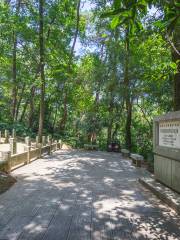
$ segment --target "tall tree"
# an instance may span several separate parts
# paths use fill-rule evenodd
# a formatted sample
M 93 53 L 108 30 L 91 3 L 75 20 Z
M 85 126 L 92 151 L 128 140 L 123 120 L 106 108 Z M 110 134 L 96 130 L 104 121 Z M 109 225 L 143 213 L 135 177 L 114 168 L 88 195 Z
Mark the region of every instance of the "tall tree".
M 39 0 L 39 48 L 40 66 L 40 71 L 41 89 L 40 106 L 39 123 L 39 127 L 38 134 L 39 142 L 43 141 L 42 140 L 43 129 L 44 123 L 45 102 L 45 82 L 44 63 L 45 60 L 44 55 L 44 0 Z
M 12 121 L 14 122 L 16 118 L 16 114 L 17 100 L 17 94 L 18 90 L 17 81 L 17 45 L 18 41 L 17 36 L 17 26 L 16 28 L 17 23 L 15 21 L 14 25 L 13 36 L 13 51 L 12 68 L 12 78 L 13 82 L 12 87 L 13 85 L 12 92 Z M 16 0 L 15 5 L 16 6 L 15 13 L 15 20 L 17 21 L 19 14 L 21 2 L 21 0 Z
M 174 75 L 174 110 L 180 110 L 180 22 L 179 25 L 175 27 L 175 30 L 173 34 L 173 43 L 176 49 L 172 48 L 172 59 L 175 64 L 177 64 L 177 70 L 175 74 Z
M 125 23 L 127 19 L 130 23 L 132 29 L 141 27 L 140 21 L 137 21 L 137 16 L 141 20 L 147 13 L 147 6 L 152 7 L 152 5 L 160 9 L 163 13 L 156 19 L 156 23 L 167 37 L 168 42 L 171 44 L 172 50 L 172 61 L 177 65 L 176 72 L 174 75 L 174 110 L 180 110 L 180 93 L 179 95 L 180 89 L 180 45 L 179 41 L 180 37 L 180 6 L 178 1 L 176 0 L 165 1 L 159 0 L 146 0 L 128 1 L 126 0 L 122 1 L 118 0 L 114 0 L 112 10 L 104 14 L 104 16 L 114 16 L 112 22 L 112 27 L 116 27 L 120 24 Z
M 130 49 L 130 39 L 129 26 L 127 26 L 127 28 L 125 30 L 125 55 L 124 72 L 124 79 L 125 95 L 126 113 L 126 128 L 125 126 L 126 131 L 126 135 L 125 137 L 126 141 L 126 145 L 127 149 L 131 149 L 131 131 L 132 113 L 131 95 L 130 87 L 129 68 Z
M 80 14 L 81 0 L 78 0 L 77 4 L 76 13 L 76 25 L 74 37 L 70 53 L 68 65 L 68 77 L 71 78 L 72 76 L 72 67 L 74 55 L 74 51 L 78 36 L 79 31 L 80 19 Z M 64 110 L 62 118 L 60 122 L 60 130 L 63 131 L 64 131 L 65 128 L 68 115 L 67 104 L 68 98 L 68 94 L 66 85 L 65 83 L 64 90 L 64 100 L 63 104 L 64 106 Z
M 131 85 L 129 75 L 130 50 L 130 40 L 132 36 L 133 36 L 136 29 L 140 30 L 141 26 L 141 23 L 140 18 L 138 12 L 138 10 L 140 14 L 142 11 L 146 12 L 146 5 L 141 1 L 137 1 L 135 4 L 134 1 L 125 1 L 127 0 L 122 1 L 114 0 L 113 6 L 113 10 L 101 15 L 105 17 L 110 16 L 115 16 L 111 22 L 111 26 L 113 29 L 119 27 L 117 26 L 121 26 L 124 30 L 125 40 L 124 38 L 125 46 L 125 51 L 124 72 L 124 85 L 125 93 L 126 115 L 126 127 L 125 125 L 126 133 L 126 147 L 131 150 L 131 131 L 132 113 L 131 92 Z

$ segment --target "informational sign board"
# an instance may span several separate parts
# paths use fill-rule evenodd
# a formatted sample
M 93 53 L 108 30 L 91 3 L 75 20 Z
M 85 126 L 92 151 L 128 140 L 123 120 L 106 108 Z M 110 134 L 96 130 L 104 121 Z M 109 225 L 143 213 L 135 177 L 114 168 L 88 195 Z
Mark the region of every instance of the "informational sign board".
M 167 147 L 172 148 L 180 149 L 180 120 L 178 121 L 165 121 L 159 122 L 159 146 Z

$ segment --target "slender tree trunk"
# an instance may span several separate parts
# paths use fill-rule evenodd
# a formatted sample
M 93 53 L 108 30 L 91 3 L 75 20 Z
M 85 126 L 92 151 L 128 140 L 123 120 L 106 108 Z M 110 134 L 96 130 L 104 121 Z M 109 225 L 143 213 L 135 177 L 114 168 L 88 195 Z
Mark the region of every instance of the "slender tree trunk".
M 73 44 L 71 50 L 71 54 L 69 63 L 69 67 L 71 68 L 72 60 L 73 56 L 76 43 L 79 31 L 80 17 L 80 10 L 81 0 L 79 0 L 77 6 L 77 16 L 76 25 L 76 29 L 74 37 Z
M 12 93 L 12 120 L 14 123 L 16 116 L 17 99 L 18 88 L 17 85 L 17 33 L 15 29 L 13 32 L 13 51 L 12 68 L 12 80 L 13 84 Z M 19 14 L 21 2 L 22 1 L 18 0 L 16 2 L 16 16 L 20 15 Z
M 67 92 L 65 89 L 64 103 L 64 109 L 63 116 L 60 122 L 60 130 L 63 131 L 64 131 L 67 119 Z
M 29 116 L 29 125 L 28 123 L 30 130 L 33 126 L 33 122 L 34 112 L 34 104 L 35 90 L 35 86 L 32 86 L 31 91 L 30 103 Z
M 113 96 L 111 92 L 111 100 L 109 106 L 109 110 L 108 108 L 109 112 L 109 122 L 107 132 L 107 144 L 111 143 L 112 139 L 112 135 L 113 121 L 113 108 L 114 110 L 113 101 Z
M 131 136 L 131 132 L 132 116 L 132 104 L 129 100 L 126 104 L 128 105 L 126 107 L 127 109 L 126 125 L 126 145 L 127 149 L 131 150 L 132 144 Z
M 175 49 L 172 49 L 172 59 L 177 65 L 177 73 L 175 73 L 174 78 L 174 110 L 176 111 L 180 110 L 180 54 L 178 54 L 178 52 L 180 53 L 180 24 L 176 26 L 174 33 L 173 39 L 173 43 L 175 47 L 177 50 L 176 52 Z
M 79 31 L 80 15 L 80 10 L 81 0 L 79 0 L 77 6 L 77 14 L 76 29 L 73 42 L 71 50 L 71 54 L 70 55 L 68 68 L 69 74 L 70 76 L 71 71 L 74 52 L 75 47 Z M 63 105 L 64 103 L 64 109 L 63 116 L 60 122 L 60 130 L 63 131 L 64 131 L 65 128 L 68 115 L 67 106 L 68 100 L 67 102 L 68 97 L 68 93 L 66 87 L 65 88 L 64 101 Z
M 22 89 L 21 93 L 19 97 L 19 101 L 17 101 L 17 105 L 15 118 L 16 122 L 18 119 L 19 111 L 20 107 L 23 97 L 26 85 L 25 82 L 22 87 Z
M 39 142 L 42 142 L 42 138 L 44 121 L 45 102 L 45 82 L 44 65 L 44 0 L 39 0 L 39 45 L 40 51 L 39 49 L 40 61 L 40 70 L 41 88 L 40 106 L 39 123 L 39 127 L 38 134 Z
M 149 138 L 151 139 L 153 137 L 152 134 L 152 129 L 153 123 L 152 125 L 153 121 L 152 119 L 150 120 L 149 121 L 148 116 L 146 116 L 146 113 L 142 106 L 139 104 L 138 103 L 138 99 L 137 101 L 137 105 L 140 109 L 143 115 L 143 117 L 148 124 L 149 126 Z
M 56 118 L 57 119 L 58 106 L 56 106 L 54 118 L 52 127 L 53 131 L 53 135 L 55 131 Z
M 13 47 L 13 59 L 12 74 L 13 82 L 12 97 L 12 119 L 14 123 L 15 117 L 16 108 L 17 100 L 17 82 L 16 77 L 17 73 L 16 66 L 16 58 L 17 42 L 17 37 L 15 35 L 16 33 L 14 32 L 14 38 L 13 42 L 14 40 Z
M 29 98 L 27 98 L 22 112 L 21 116 L 19 121 L 22 122 L 23 122 L 26 111 L 29 103 Z
M 107 131 L 107 144 L 111 143 L 112 139 L 112 131 L 113 121 L 111 118 L 110 120 Z
M 129 50 L 130 46 L 129 37 L 129 32 L 127 29 L 126 34 L 125 47 L 126 51 L 125 60 L 124 79 L 125 91 L 125 95 L 126 113 L 126 128 L 125 126 L 126 131 L 125 138 L 126 144 L 126 148 L 130 150 L 131 150 L 131 144 L 132 146 L 131 139 L 131 132 L 132 114 L 132 107 L 130 93 L 130 88 L 129 71 Z
M 116 139 L 119 127 L 119 125 L 120 124 L 116 123 L 115 128 L 112 134 L 112 138 L 113 140 Z

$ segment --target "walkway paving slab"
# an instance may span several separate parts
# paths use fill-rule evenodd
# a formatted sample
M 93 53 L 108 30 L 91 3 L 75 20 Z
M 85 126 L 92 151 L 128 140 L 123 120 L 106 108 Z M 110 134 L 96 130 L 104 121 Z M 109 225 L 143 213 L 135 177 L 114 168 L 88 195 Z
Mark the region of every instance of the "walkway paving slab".
M 131 165 L 131 161 L 125 159 L 118 153 L 108 153 L 96 151 L 91 152 L 70 150 L 61 150 L 48 157 L 33 162 L 14 171 L 13 176 L 17 178 L 17 182 L 11 189 L 0 196 L 0 240 L 67 240 L 123 240 L 152 239 L 169 240 L 180 239 L 180 217 L 171 209 L 166 206 L 148 190 L 139 183 L 138 179 L 145 176 L 144 171 Z

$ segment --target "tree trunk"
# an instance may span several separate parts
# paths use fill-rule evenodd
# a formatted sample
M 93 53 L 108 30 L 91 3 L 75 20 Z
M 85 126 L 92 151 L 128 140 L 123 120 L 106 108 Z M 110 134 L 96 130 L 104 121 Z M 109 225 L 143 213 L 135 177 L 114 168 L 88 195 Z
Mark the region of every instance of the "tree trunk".
M 52 127 L 53 132 L 53 136 L 55 131 L 55 127 L 57 116 L 58 110 L 58 106 L 56 105 L 55 113 Z
M 12 74 L 13 83 L 12 96 L 12 120 L 14 123 L 15 119 L 16 106 L 17 102 L 17 84 L 16 77 L 17 73 L 16 66 L 16 55 L 17 43 L 17 39 L 15 35 L 15 32 L 14 34 L 14 38 L 13 42 L 14 40 L 13 47 L 13 59 Z
M 40 92 L 41 90 L 40 105 L 39 123 L 38 138 L 39 142 L 42 142 L 42 138 L 44 121 L 45 102 L 45 83 L 44 66 L 44 28 L 44 0 L 39 0 L 39 44 L 40 52 L 39 50 L 40 60 L 40 71 L 41 87 Z
M 131 132 L 132 114 L 132 107 L 130 93 L 130 88 L 129 71 L 129 50 L 130 46 L 129 37 L 129 32 L 127 29 L 126 33 L 125 46 L 126 51 L 125 60 L 124 78 L 125 91 L 125 95 L 126 113 L 126 125 L 125 129 L 126 131 L 125 135 L 126 147 L 127 149 L 131 150 Z
M 18 119 L 19 111 L 23 97 L 26 85 L 25 82 L 22 87 L 22 89 L 21 93 L 19 97 L 19 101 L 17 101 L 17 105 L 16 110 L 15 118 L 16 122 Z
M 77 14 L 76 29 L 73 42 L 71 50 L 71 54 L 70 55 L 68 67 L 69 75 L 71 75 L 72 69 L 71 71 L 73 56 L 75 47 L 79 31 L 80 15 L 80 10 L 81 0 L 79 0 L 77 6 Z M 63 116 L 60 122 L 60 130 L 63 131 L 64 131 L 66 124 L 68 114 L 67 107 L 68 92 L 67 91 L 67 90 L 65 85 L 65 89 L 64 104 L 64 109 Z
M 107 144 L 111 143 L 112 139 L 112 134 L 113 120 L 113 108 L 114 110 L 113 101 L 113 95 L 111 92 L 111 100 L 109 106 L 109 122 L 107 132 Z
M 108 126 L 107 135 L 107 144 L 111 143 L 112 139 L 112 127 L 113 123 L 112 119 L 111 119 Z
M 34 110 L 34 102 L 35 90 L 35 86 L 32 86 L 31 91 L 30 102 L 29 117 L 29 124 L 28 124 L 30 129 L 32 129 L 33 125 Z
M 174 78 L 174 110 L 176 111 L 180 110 L 180 27 L 178 24 L 175 28 L 173 39 L 173 43 L 175 47 L 177 51 L 175 51 L 175 49 L 172 49 L 172 59 L 177 65 L 177 73 L 175 73 Z M 178 53 L 179 51 L 179 55 Z
M 64 131 L 66 125 L 67 117 L 67 92 L 65 89 L 64 103 L 64 109 L 63 116 L 60 122 L 60 130 L 63 131 Z
M 18 86 L 17 88 L 17 33 L 15 29 L 13 32 L 13 51 L 12 68 L 12 86 L 13 84 L 12 93 L 12 120 L 14 123 L 16 116 L 17 99 Z M 19 13 L 21 2 L 22 1 L 18 0 L 16 2 L 16 16 L 20 15 L 19 14 Z
M 29 103 L 29 98 L 27 98 L 25 103 L 24 106 L 21 116 L 19 121 L 22 122 L 23 122 L 26 111 Z
M 119 124 L 117 122 L 115 125 L 115 128 L 112 134 L 112 138 L 113 140 L 117 139 L 118 130 L 119 128 Z
M 127 111 L 126 124 L 126 148 L 130 150 L 131 150 L 132 144 L 131 136 L 131 132 L 132 116 L 132 104 L 129 100 L 126 104 L 127 104 L 126 107 Z

